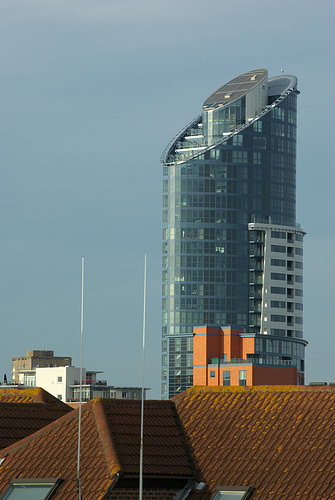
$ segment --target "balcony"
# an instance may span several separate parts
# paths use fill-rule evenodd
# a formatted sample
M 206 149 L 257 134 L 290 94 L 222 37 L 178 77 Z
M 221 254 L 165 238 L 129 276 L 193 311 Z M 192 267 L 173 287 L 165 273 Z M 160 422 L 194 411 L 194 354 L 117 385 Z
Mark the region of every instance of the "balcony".
M 253 290 L 255 291 L 250 291 L 249 294 L 249 299 L 254 300 L 262 300 L 262 294 L 257 290 Z
M 248 365 L 252 364 L 252 360 L 248 359 L 236 358 L 235 357 L 230 360 L 224 360 L 223 358 L 219 358 L 215 357 L 217 358 L 211 358 L 208 364 L 211 365 L 216 365 L 216 366 L 220 365 L 220 366 L 224 365 L 237 364 L 244 365 L 248 364 Z
M 286 366 L 297 366 L 297 359 L 278 359 L 278 355 L 268 354 L 264 355 L 260 354 L 248 354 L 247 359 L 237 358 L 233 358 L 229 361 L 225 361 L 221 358 L 219 364 L 220 366 L 233 365 L 249 365 L 258 366 L 263 365 Z M 209 365 L 218 366 L 218 358 L 211 358 Z M 276 361 L 273 357 L 277 357 Z M 273 359 L 267 359 L 271 357 Z
M 82 385 L 89 386 L 107 386 L 107 380 L 103 380 L 93 381 L 90 379 L 86 379 L 81 381 Z M 74 380 L 73 384 L 70 385 L 80 385 L 80 380 Z

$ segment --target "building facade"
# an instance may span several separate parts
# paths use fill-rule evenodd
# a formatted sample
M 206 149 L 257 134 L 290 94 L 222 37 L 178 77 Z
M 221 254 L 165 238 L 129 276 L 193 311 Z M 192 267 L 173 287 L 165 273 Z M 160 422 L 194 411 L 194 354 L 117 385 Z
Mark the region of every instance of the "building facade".
M 19 370 L 35 370 L 35 368 L 46 367 L 71 366 L 72 362 L 72 357 L 65 357 L 55 356 L 53 350 L 30 350 L 26 352 L 26 356 L 12 358 L 12 382 L 18 382 L 19 378 Z
M 162 397 L 167 399 L 193 385 L 193 329 L 195 325 L 209 325 L 215 327 L 226 325 L 275 340 L 286 338 L 303 339 L 302 242 L 304 233 L 296 221 L 296 172 L 297 78 L 285 75 L 268 79 L 267 71 L 263 69 L 245 73 L 226 84 L 211 95 L 203 104 L 202 112 L 173 139 L 162 154 L 163 172 L 163 242 L 162 275 Z M 304 351 L 299 358 L 304 360 Z
M 108 385 L 107 380 L 99 380 L 96 375 L 103 372 L 89 371 L 84 368 L 82 370 L 83 381 L 80 385 L 80 368 L 72 366 L 60 366 L 58 367 L 38 367 L 32 370 L 21 370 L 18 374 L 18 387 L 38 387 L 42 388 L 60 400 L 67 403 L 80 403 L 80 390 L 81 388 L 82 401 L 87 402 L 93 398 L 136 399 L 141 399 L 142 392 L 142 388 L 138 387 L 125 387 Z M 144 392 L 144 397 L 149 389 L 145 387 Z
M 297 339 L 285 337 L 265 336 L 259 333 L 243 333 L 243 330 L 229 327 L 204 327 L 194 328 L 193 349 L 193 385 L 210 386 L 239 386 L 284 385 L 304 385 L 304 363 L 303 354 L 307 342 L 302 339 Z

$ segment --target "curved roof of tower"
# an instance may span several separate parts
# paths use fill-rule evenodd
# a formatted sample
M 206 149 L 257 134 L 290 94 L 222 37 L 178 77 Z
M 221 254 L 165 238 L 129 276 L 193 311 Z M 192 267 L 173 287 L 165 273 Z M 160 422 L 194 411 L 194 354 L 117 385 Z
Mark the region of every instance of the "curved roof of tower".
M 258 69 L 243 74 L 235 78 L 221 87 L 213 93 L 207 99 L 204 103 L 203 106 L 204 111 L 208 111 L 214 109 L 224 106 L 240 98 L 249 92 L 267 77 L 268 73 L 266 69 Z
M 268 79 L 268 73 L 266 69 L 258 69 L 246 73 L 232 80 L 218 89 L 207 98 L 203 105 L 204 112 L 219 109 L 234 102 L 250 92 L 263 81 L 267 88 L 267 95 L 272 98 L 271 103 L 264 107 L 263 111 L 254 118 L 255 120 L 267 113 L 284 98 L 291 92 L 300 93 L 297 89 L 297 78 L 292 75 L 279 75 Z M 165 165 L 180 164 L 185 163 L 198 156 L 206 151 L 215 147 L 220 143 L 226 142 L 231 136 L 250 126 L 253 121 L 248 121 L 229 135 L 224 135 L 222 139 L 214 144 L 209 145 L 205 145 L 193 152 L 190 150 L 190 155 L 181 159 L 170 157 L 178 141 L 182 141 L 190 128 L 198 126 L 202 119 L 201 113 L 189 123 L 180 131 L 174 137 L 165 148 L 161 156 L 161 162 Z
M 275 96 L 283 94 L 287 90 L 291 88 L 296 90 L 297 84 L 297 78 L 292 75 L 282 75 L 274 77 L 268 79 L 268 96 Z

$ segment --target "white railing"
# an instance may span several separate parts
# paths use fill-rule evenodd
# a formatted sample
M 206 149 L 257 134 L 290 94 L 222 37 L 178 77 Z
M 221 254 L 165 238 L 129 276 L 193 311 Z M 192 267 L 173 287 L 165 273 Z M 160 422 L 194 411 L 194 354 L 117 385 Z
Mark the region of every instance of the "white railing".
M 181 160 L 177 161 L 168 162 L 166 161 L 174 145 L 185 133 L 187 129 L 199 122 L 202 116 L 201 114 L 193 120 L 185 127 L 172 139 L 164 150 L 162 154 L 160 159 L 161 163 L 166 166 L 179 165 L 187 162 L 201 155 L 208 151 L 217 147 L 217 146 L 226 142 L 231 138 L 247 128 L 262 117 L 268 113 L 281 102 L 291 93 L 297 93 L 298 91 L 292 88 L 287 90 L 271 104 L 265 107 L 263 111 L 243 125 L 228 135 L 226 135 L 221 139 L 214 144 L 206 147 L 201 151 L 187 157 Z

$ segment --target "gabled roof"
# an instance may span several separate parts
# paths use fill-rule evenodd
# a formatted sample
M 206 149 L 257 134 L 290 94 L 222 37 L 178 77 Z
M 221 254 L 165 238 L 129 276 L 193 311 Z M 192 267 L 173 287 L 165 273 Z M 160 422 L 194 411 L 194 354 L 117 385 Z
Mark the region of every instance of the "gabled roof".
M 0 449 L 4 448 L 35 432 L 53 421 L 71 411 L 71 408 L 44 390 L 39 388 L 33 388 L 29 389 L 0 389 Z
M 141 402 L 132 400 L 109 400 L 95 399 L 86 404 L 82 410 L 81 435 L 81 449 L 80 464 L 83 498 L 95 500 L 102 498 L 119 478 L 130 478 L 139 476 L 140 446 L 140 420 Z M 0 467 L 0 494 L 5 490 L 10 479 L 17 477 L 28 478 L 34 477 L 43 478 L 54 478 L 59 477 L 63 480 L 52 499 L 64 500 L 76 498 L 77 493 L 76 480 L 77 456 L 78 410 L 74 410 L 41 430 L 0 452 L 0 458 L 5 458 Z M 143 478 L 190 479 L 195 475 L 185 438 L 173 401 L 146 401 L 144 412 L 144 447 Z
M 300 497 L 311 499 L 327 499 L 335 497 L 335 388 L 329 386 L 315 387 L 293 386 L 217 387 L 204 387 L 196 386 L 173 398 L 186 433 L 200 480 L 207 484 L 203 490 L 193 494 L 188 498 L 202 500 L 210 499 L 218 486 L 250 486 L 256 488 L 251 500 L 270 498 L 294 499 Z
M 300 497 L 318 499 L 335 498 L 335 388 L 327 386 L 318 387 L 280 386 L 256 386 L 252 387 L 195 387 L 168 401 L 146 401 L 144 413 L 144 478 L 168 482 L 193 479 L 197 469 L 197 481 L 204 482 L 204 488 L 192 491 L 187 498 L 193 500 L 210 500 L 218 486 L 246 486 L 255 488 L 252 500 L 273 498 L 294 499 Z M 82 494 L 85 500 L 103 499 L 114 488 L 134 478 L 135 489 L 138 483 L 140 436 L 140 401 L 128 400 L 107 400 L 95 399 L 82 408 L 81 463 Z M 77 458 L 78 410 L 75 410 L 0 452 L 0 496 L 12 478 L 60 478 L 64 481 L 58 488 L 53 499 L 62 500 L 77 498 L 76 476 Z

